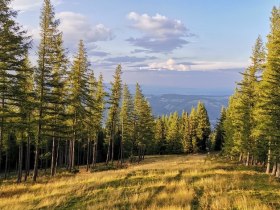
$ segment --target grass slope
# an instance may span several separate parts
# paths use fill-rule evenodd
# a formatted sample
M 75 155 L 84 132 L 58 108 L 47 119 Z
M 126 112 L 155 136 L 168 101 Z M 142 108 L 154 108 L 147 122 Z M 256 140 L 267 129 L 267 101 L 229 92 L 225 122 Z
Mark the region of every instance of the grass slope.
M 28 183 L 16 185 L 13 180 L 3 181 L 0 184 L 0 209 L 106 209 L 195 209 L 258 209 L 262 210 L 271 209 L 280 209 L 280 183 L 272 177 L 266 175 L 253 168 L 248 168 L 232 163 L 226 163 L 213 159 L 207 158 L 203 155 L 194 155 L 190 156 L 150 156 L 145 161 L 138 165 L 132 165 L 125 169 L 88 173 L 82 170 L 80 174 L 60 174 L 54 178 L 41 177 L 36 184 Z

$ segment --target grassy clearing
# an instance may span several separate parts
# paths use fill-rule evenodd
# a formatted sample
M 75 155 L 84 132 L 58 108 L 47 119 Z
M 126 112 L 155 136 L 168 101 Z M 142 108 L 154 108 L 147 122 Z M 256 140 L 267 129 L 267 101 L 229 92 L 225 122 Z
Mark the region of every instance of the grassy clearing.
M 231 163 L 226 163 L 212 159 L 212 160 L 203 155 L 193 155 L 191 156 L 150 156 L 145 161 L 138 165 L 132 165 L 125 169 L 88 173 L 83 170 L 78 174 L 60 174 L 54 178 L 40 177 L 37 184 L 27 183 L 18 185 L 13 182 L 14 180 L 5 181 L 0 184 L 0 209 L 103 209 L 187 209 L 258 209 L 262 210 L 271 209 L 280 209 L 280 182 L 252 168 L 248 168 Z

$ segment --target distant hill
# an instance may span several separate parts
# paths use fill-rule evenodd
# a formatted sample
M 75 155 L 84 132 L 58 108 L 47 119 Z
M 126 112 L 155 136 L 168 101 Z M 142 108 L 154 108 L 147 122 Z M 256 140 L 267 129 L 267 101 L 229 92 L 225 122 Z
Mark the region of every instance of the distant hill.
M 197 105 L 198 101 L 202 101 L 205 105 L 207 109 L 210 121 L 213 127 L 219 117 L 221 108 L 227 106 L 229 96 L 214 96 L 192 95 L 187 95 L 169 94 L 165 94 L 163 95 L 147 95 L 147 98 L 149 101 L 153 110 L 153 114 L 156 116 L 162 115 L 164 114 L 168 114 L 176 111 L 180 113 L 184 110 L 188 112 L 188 114 L 191 110 L 191 108 Z

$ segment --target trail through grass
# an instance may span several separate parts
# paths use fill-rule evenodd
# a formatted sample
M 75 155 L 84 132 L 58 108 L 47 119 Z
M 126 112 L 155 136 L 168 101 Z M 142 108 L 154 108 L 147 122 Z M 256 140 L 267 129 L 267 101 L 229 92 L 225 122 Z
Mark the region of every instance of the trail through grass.
M 280 182 L 274 178 L 264 174 L 253 168 L 249 168 L 208 158 L 204 155 L 176 156 L 151 156 L 139 164 L 132 165 L 125 169 L 96 172 L 92 173 L 82 170 L 77 174 L 60 174 L 53 178 L 40 177 L 37 184 L 28 183 L 14 184 L 14 180 L 2 181 L 0 184 L 0 209 L 91 209 L 95 210 L 100 209 L 168 209 L 172 210 L 181 209 L 253 209 L 257 210 L 276 209 L 280 209 Z

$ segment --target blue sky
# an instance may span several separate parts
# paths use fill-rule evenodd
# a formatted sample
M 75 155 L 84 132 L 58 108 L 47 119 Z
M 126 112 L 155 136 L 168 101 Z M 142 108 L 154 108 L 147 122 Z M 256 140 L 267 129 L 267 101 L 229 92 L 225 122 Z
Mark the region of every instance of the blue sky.
M 153 88 L 168 93 L 184 93 L 191 94 L 191 90 L 196 94 L 228 94 L 235 88 L 235 81 L 240 79 L 239 72 L 248 66 L 252 47 L 259 33 L 266 41 L 266 36 L 269 31 L 269 18 L 271 9 L 274 5 L 279 6 L 279 1 L 273 0 L 236 0 L 232 1 L 218 0 L 143 0 L 139 1 L 127 0 L 53 0 L 57 17 L 61 20 L 60 28 L 64 34 L 65 45 L 68 49 L 70 59 L 75 52 L 78 40 L 83 39 L 87 47 L 89 58 L 96 73 L 103 72 L 106 82 L 111 81 L 113 72 L 118 62 L 123 65 L 123 81 L 131 85 L 137 82 L 152 93 Z M 39 19 L 42 0 L 15 0 L 12 5 L 15 9 L 20 10 L 18 21 L 27 28 L 34 39 L 34 48 L 38 43 Z M 33 60 L 37 57 L 33 54 Z

